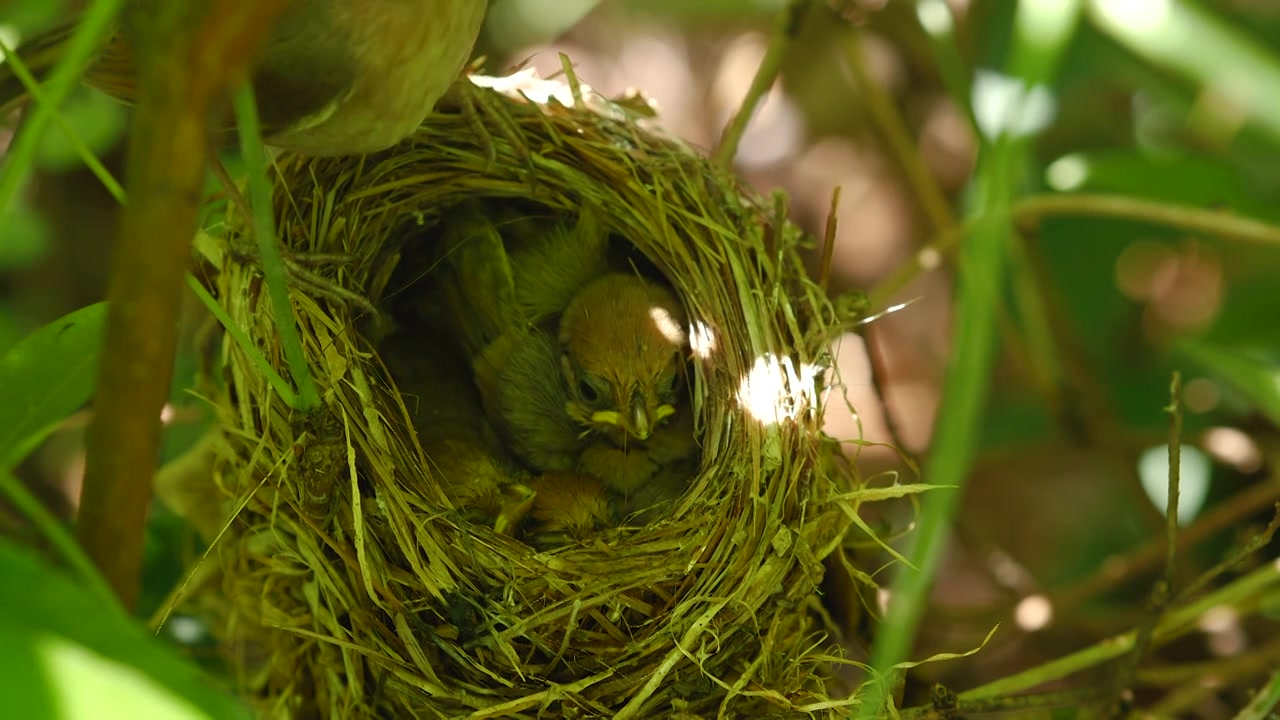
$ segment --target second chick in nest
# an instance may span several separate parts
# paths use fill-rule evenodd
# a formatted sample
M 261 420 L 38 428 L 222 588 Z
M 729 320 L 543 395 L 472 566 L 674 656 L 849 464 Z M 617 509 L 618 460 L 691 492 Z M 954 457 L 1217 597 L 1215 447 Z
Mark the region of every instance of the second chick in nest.
M 455 503 L 468 520 L 491 526 L 497 533 L 514 534 L 533 504 L 536 492 L 525 483 L 525 476 L 505 463 L 497 456 L 478 443 L 465 440 L 450 439 L 431 442 L 425 448 L 431 468 L 443 479 Z
M 529 514 L 529 528 L 525 538 L 536 547 L 552 547 L 586 541 L 597 532 L 618 523 L 620 507 L 599 480 L 589 475 L 573 472 L 549 471 L 530 481 L 529 486 L 536 493 Z

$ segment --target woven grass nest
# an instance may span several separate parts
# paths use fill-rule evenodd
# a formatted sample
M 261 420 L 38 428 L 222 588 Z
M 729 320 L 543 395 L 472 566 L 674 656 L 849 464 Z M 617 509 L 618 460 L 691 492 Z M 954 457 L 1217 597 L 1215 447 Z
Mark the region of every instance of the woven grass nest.
M 290 292 L 307 359 L 321 391 L 323 408 L 307 415 L 290 410 L 235 340 L 223 341 L 218 407 L 222 429 L 214 475 L 237 515 L 216 548 L 223 581 L 212 593 L 220 637 L 234 654 L 245 692 L 267 716 L 358 718 L 421 717 L 823 717 L 844 705 L 827 688 L 838 643 L 817 602 L 825 561 L 845 541 L 855 509 L 853 471 L 840 468 L 820 427 L 828 344 L 841 325 L 837 311 L 805 273 L 797 252 L 806 239 L 786 221 L 783 203 L 753 198 L 732 176 L 618 105 L 557 83 L 476 78 L 460 82 L 418 134 L 382 155 L 334 159 L 279 158 L 275 195 L 277 229 L 296 273 Z M 633 243 L 671 283 L 705 348 L 691 360 L 691 399 L 701 451 L 701 467 L 673 505 L 641 526 L 624 524 L 557 548 L 538 547 L 469 520 L 440 479 L 412 423 L 411 399 L 402 395 L 378 352 L 375 309 L 408 292 L 394 281 L 415 249 L 432 240 L 458 204 L 477 198 L 568 214 L 586 202 L 603 209 L 610 232 Z M 216 256 L 219 302 L 283 375 L 285 363 L 258 266 L 235 248 L 246 242 L 244 223 L 234 218 Z

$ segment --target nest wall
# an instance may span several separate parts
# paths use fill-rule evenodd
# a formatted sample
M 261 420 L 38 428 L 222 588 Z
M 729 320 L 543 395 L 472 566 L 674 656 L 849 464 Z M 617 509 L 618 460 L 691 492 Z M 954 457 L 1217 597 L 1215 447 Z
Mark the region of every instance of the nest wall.
M 856 510 L 846 502 L 854 478 L 833 471 L 821 431 L 821 376 L 838 319 L 823 293 L 807 277 L 798 253 L 805 238 L 786 219 L 782 200 L 753 198 L 732 176 L 619 106 L 589 95 L 543 101 L 461 81 L 419 133 L 387 153 L 355 158 L 277 160 L 275 214 L 291 270 L 294 315 L 324 406 L 309 414 L 295 413 L 272 391 L 264 372 L 230 337 L 222 344 L 217 405 L 223 429 L 215 478 L 237 513 L 230 532 L 216 546 L 223 582 L 211 595 L 219 631 L 246 692 L 267 715 L 345 717 L 746 717 L 835 712 L 825 684 L 837 641 L 814 610 L 826 560 L 841 544 Z M 691 385 L 702 452 L 701 469 L 669 514 L 644 527 L 619 529 L 566 548 L 544 552 L 463 520 L 424 453 L 404 401 L 369 337 L 377 309 L 401 290 L 391 280 L 410 243 L 423 241 L 456 204 L 474 197 L 515 200 L 569 213 L 586 201 L 603 210 L 611 231 L 632 241 L 666 275 L 689 311 L 698 350 Z M 216 265 L 218 301 L 283 376 L 285 363 L 259 268 L 239 219 L 204 254 Z

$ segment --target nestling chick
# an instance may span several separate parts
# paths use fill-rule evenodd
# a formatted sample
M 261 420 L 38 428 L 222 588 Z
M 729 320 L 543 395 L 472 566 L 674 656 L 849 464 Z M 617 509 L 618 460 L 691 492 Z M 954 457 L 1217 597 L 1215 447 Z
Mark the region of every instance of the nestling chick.
M 680 382 L 681 354 L 686 342 L 684 313 L 674 295 L 666 288 L 631 274 L 613 272 L 592 282 L 573 298 L 561 321 L 559 335 L 564 352 L 563 371 L 569 383 L 571 400 L 566 407 L 568 413 L 585 426 L 610 436 L 621 446 L 628 437 L 646 441 L 657 426 L 673 414 Z
M 417 313 L 422 320 L 441 329 L 458 340 L 462 354 L 472 362 L 492 343 L 503 335 L 526 330 L 529 325 L 517 308 L 513 269 L 501 236 L 478 202 L 467 202 L 453 210 L 441 221 L 442 235 L 432 261 L 430 290 L 418 302 Z
M 608 235 L 596 211 L 584 210 L 576 223 L 554 222 L 521 216 L 503 217 L 503 211 L 470 201 L 453 210 L 442 223 L 444 230 L 440 245 L 440 265 L 433 288 L 420 305 L 418 312 L 460 340 L 460 349 L 467 357 L 486 412 L 508 441 L 509 449 L 535 470 L 572 470 L 583 443 L 579 425 L 564 413 L 568 398 L 560 366 L 560 349 L 553 334 L 542 327 L 555 321 L 581 287 L 604 272 Z
M 579 469 L 602 479 L 608 487 L 626 496 L 633 494 L 661 469 L 696 453 L 691 411 L 677 401 L 682 391 L 682 356 L 686 343 L 684 312 L 674 295 L 667 288 L 632 274 L 612 273 L 593 281 L 574 298 L 561 320 L 560 338 L 564 353 L 562 364 L 570 398 L 565 411 L 593 436 L 580 455 Z
M 588 283 L 606 273 L 609 236 L 598 210 L 584 205 L 575 224 L 561 221 L 548 221 L 536 218 L 521 218 L 498 224 L 507 246 L 513 274 L 517 309 L 530 324 L 538 325 L 563 313 L 575 295 Z
M 507 448 L 535 471 L 585 472 L 626 498 L 653 495 L 651 504 L 678 493 L 686 480 L 696 466 L 697 447 L 689 403 L 682 402 L 686 314 L 671 289 L 633 273 L 605 272 L 610 263 L 608 233 L 597 215 L 585 209 L 574 225 L 525 219 L 505 220 L 478 203 L 469 203 L 451 212 L 444 222 L 439 289 L 419 307 L 423 315 L 442 314 L 450 332 L 460 337 L 486 412 L 507 442 Z M 664 490 L 644 488 L 658 474 L 684 478 L 680 483 L 660 483 Z
M 629 512 L 642 510 L 678 494 L 697 469 L 697 446 L 691 412 L 687 407 L 681 407 L 645 440 L 627 439 L 622 446 L 606 435 L 592 440 L 581 452 L 577 469 L 601 478 L 612 489 L 622 495 Z
M 428 337 L 423 337 L 423 333 L 400 329 L 383 339 L 378 346 L 378 354 L 389 371 L 411 416 L 413 424 L 426 444 L 432 440 L 455 439 L 480 439 L 486 447 L 496 447 L 496 438 L 482 410 L 480 397 L 471 381 L 471 369 L 447 345 Z
M 522 334 L 505 336 L 485 350 L 483 367 L 496 367 L 496 373 L 489 379 L 477 370 L 476 376 L 487 410 L 499 425 L 511 451 L 531 467 L 540 471 L 567 471 L 575 469 L 584 443 L 579 425 L 564 411 L 569 397 L 560 368 L 560 348 L 552 336 L 540 330 L 532 330 Z
M 644 483 L 636 488 L 618 503 L 627 524 L 647 525 L 659 518 L 668 515 L 671 506 L 682 493 L 697 470 L 699 459 L 694 454 L 660 468 Z
M 425 447 L 432 470 L 442 477 L 455 502 L 469 520 L 484 524 L 490 524 L 497 533 L 511 534 L 528 512 L 534 499 L 534 492 L 524 482 L 524 475 L 511 468 L 496 455 L 476 442 L 452 439 L 429 442 Z
M 530 482 L 530 486 L 536 493 L 529 515 L 531 524 L 527 538 L 534 545 L 540 547 L 564 545 L 585 540 L 593 533 L 616 522 L 615 506 L 604 486 L 596 478 L 581 473 L 551 471 L 542 475 Z

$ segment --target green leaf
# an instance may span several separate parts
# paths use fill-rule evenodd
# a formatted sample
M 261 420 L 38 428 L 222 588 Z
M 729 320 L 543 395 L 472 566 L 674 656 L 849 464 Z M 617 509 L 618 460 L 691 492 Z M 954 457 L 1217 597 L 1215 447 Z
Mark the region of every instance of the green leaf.
M 68 578 L 42 564 L 27 551 L 0 540 L 0 611 L 0 677 L 5 677 L 5 713 L 7 717 L 80 719 L 142 718 L 248 718 L 248 711 L 195 667 L 138 626 L 117 609 L 100 602 Z
M 1251 355 L 1241 350 L 1200 342 L 1187 344 L 1181 348 L 1181 353 L 1227 383 L 1238 391 L 1275 425 L 1280 426 L 1280 368 L 1276 364 Z
M 0 272 L 14 271 L 27 268 L 39 261 L 48 251 L 48 233 L 46 224 L 40 216 L 27 206 L 19 203 L 5 209 L 0 209 Z
M 11 26 L 19 38 L 25 37 L 29 39 L 36 33 L 48 29 L 58 23 L 65 15 L 66 0 L 45 0 L 41 2 L 12 2 L 0 4 L 0 24 Z
M 125 107 L 102 93 L 86 90 L 71 95 L 60 109 L 62 117 L 73 135 L 69 136 L 65 131 L 50 132 L 41 139 L 38 147 L 37 164 L 43 169 L 55 172 L 74 170 L 86 166 L 82 154 L 82 147 L 96 156 L 102 156 L 120 143 L 125 134 L 127 117 Z
M 0 361 L 0 469 L 10 469 L 45 438 L 58 424 L 90 399 L 95 384 L 106 315 L 106 303 L 98 303 L 73 312 L 37 330 L 15 346 Z

